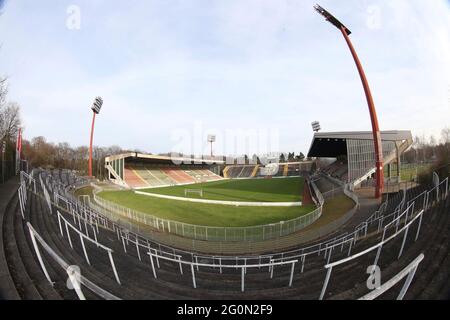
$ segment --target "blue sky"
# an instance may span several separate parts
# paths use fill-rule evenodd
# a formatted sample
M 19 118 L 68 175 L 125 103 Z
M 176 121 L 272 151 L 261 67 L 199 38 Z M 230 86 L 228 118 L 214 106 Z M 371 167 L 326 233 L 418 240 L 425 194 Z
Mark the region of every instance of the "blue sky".
M 210 132 L 217 133 L 217 151 L 224 149 L 227 132 L 252 131 L 276 136 L 278 140 L 271 151 L 307 151 L 312 135 L 310 123 L 319 119 L 324 131 L 370 130 L 368 111 L 360 81 L 350 53 L 339 31 L 325 21 L 311 8 L 316 1 L 302 0 L 208 0 L 114 1 L 98 0 L 44 1 L 6 0 L 3 5 L 0 20 L 0 74 L 10 78 L 9 99 L 21 104 L 26 138 L 42 135 L 55 142 L 67 141 L 73 145 L 88 144 L 91 117 L 90 106 L 95 96 L 103 96 L 104 106 L 96 124 L 95 143 L 99 145 L 119 145 L 126 148 L 137 148 L 150 152 L 165 152 L 186 147 L 179 135 L 190 135 L 200 149 L 207 148 L 205 135 Z M 349 0 L 341 1 L 322 0 L 320 4 L 331 11 L 353 31 L 351 38 L 365 68 L 372 90 L 382 130 L 411 129 L 414 135 L 433 134 L 438 138 L 441 128 L 450 125 L 450 7 L 448 1 L 410 0 L 382 1 Z M 80 10 L 80 29 L 67 28 L 67 21 L 72 18 L 71 4 Z M 229 148 L 223 153 L 234 153 Z

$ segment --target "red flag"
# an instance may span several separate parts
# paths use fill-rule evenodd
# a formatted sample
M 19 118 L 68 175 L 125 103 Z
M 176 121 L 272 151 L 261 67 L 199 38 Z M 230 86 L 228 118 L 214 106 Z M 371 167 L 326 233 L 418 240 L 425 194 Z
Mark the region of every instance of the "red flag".
M 21 128 L 19 128 L 18 136 L 17 137 L 16 148 L 18 155 L 18 159 L 21 159 L 22 143 L 22 137 Z

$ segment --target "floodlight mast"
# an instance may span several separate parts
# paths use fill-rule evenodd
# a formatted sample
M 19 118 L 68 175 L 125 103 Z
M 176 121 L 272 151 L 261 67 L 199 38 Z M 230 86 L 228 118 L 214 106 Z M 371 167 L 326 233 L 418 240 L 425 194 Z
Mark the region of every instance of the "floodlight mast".
M 208 141 L 210 144 L 210 155 L 212 159 L 213 157 L 213 153 L 212 146 L 214 141 L 215 143 L 216 137 L 217 136 L 210 134 L 208 136 Z
M 370 89 L 364 70 L 349 37 L 351 31 L 330 13 L 319 5 L 317 4 L 313 7 L 318 13 L 325 17 L 325 19 L 339 29 L 343 35 L 349 48 L 359 73 L 361 79 L 365 94 L 369 110 L 371 121 L 375 152 L 376 168 L 376 179 L 375 198 L 381 198 L 384 185 L 383 162 L 383 156 L 380 131 L 375 106 Z
M 88 173 L 89 177 L 92 177 L 92 155 L 93 141 L 94 127 L 96 114 L 98 114 L 99 113 L 103 103 L 103 101 L 101 97 L 96 97 L 93 104 L 91 108 L 93 112 L 93 116 L 92 121 L 90 139 L 89 156 L 88 169 Z

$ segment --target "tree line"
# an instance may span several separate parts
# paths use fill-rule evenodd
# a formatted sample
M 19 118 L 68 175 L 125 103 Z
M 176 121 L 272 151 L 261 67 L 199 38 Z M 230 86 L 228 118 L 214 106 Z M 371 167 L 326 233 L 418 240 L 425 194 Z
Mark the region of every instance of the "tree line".
M 69 143 L 65 142 L 56 143 L 48 142 L 45 137 L 39 136 L 30 140 L 22 139 L 22 158 L 28 162 L 29 168 L 37 167 L 52 168 L 65 168 L 78 171 L 82 175 L 87 174 L 87 163 L 89 155 L 88 146 L 71 147 Z M 0 76 L 0 143 L 6 142 L 6 149 L 2 157 L 2 165 L 0 171 L 9 175 L 14 174 L 16 151 L 16 140 L 19 130 L 22 126 L 19 103 L 7 100 L 8 87 L 7 78 Z M 441 176 L 450 176 L 450 128 L 443 129 L 439 140 L 434 137 L 415 136 L 413 146 L 402 157 L 403 163 L 433 163 L 431 170 L 438 170 Z M 127 152 L 131 150 L 125 150 L 118 146 L 103 147 L 95 146 L 93 150 L 93 174 L 102 180 L 106 174 L 104 166 L 104 160 L 106 156 Z M 288 152 L 276 154 L 280 163 L 308 160 L 303 153 Z M 261 164 L 263 159 L 255 154 L 251 158 L 247 155 L 234 158 L 234 162 L 242 164 Z M 140 152 L 134 150 L 130 152 Z
M 425 136 L 415 136 L 413 147 L 403 154 L 403 161 L 407 163 L 417 163 L 415 164 L 427 163 L 431 164 L 430 169 L 419 174 L 418 178 L 420 183 L 431 183 L 432 179 L 432 172 L 436 172 L 441 178 L 450 177 L 450 128 L 448 127 L 441 130 L 441 137 L 439 141 L 433 136 L 430 136 L 428 140 Z
M 2 183 L 15 174 L 15 140 L 21 123 L 18 103 L 7 101 L 8 86 L 7 85 L 7 77 L 0 77 L 0 154 L 1 158 L 0 173 L 0 183 Z
M 30 169 L 35 167 L 52 168 L 63 168 L 75 170 L 83 175 L 87 174 L 87 163 L 89 155 L 89 150 L 87 146 L 83 146 L 73 147 L 67 142 L 56 143 L 48 142 L 45 137 L 39 136 L 30 140 L 22 139 L 22 159 L 26 160 L 27 164 Z M 7 78 L 3 76 L 0 80 L 0 150 L 4 141 L 6 146 L 4 154 L 2 156 L 2 164 L 0 167 L 0 183 L 15 174 L 16 158 L 16 145 L 19 128 L 23 128 L 20 113 L 20 104 L 7 100 L 8 88 Z M 93 149 L 93 174 L 101 179 L 105 177 L 104 160 L 106 156 L 121 153 L 127 151 L 117 146 L 103 147 L 94 146 Z M 26 165 L 22 162 L 22 168 Z

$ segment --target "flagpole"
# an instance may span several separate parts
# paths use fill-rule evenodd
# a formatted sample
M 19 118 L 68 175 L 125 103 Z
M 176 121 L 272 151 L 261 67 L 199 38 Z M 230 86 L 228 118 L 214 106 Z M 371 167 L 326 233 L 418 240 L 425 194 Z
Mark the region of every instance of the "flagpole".
M 19 173 L 20 169 L 21 159 L 22 139 L 22 135 L 21 128 L 19 128 L 18 134 L 16 142 L 16 174 Z

